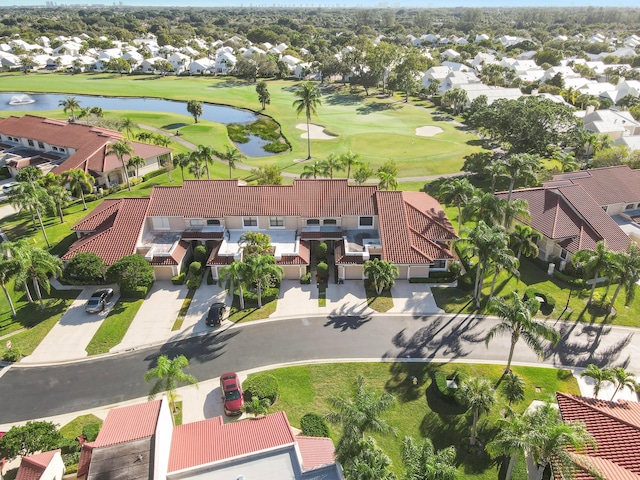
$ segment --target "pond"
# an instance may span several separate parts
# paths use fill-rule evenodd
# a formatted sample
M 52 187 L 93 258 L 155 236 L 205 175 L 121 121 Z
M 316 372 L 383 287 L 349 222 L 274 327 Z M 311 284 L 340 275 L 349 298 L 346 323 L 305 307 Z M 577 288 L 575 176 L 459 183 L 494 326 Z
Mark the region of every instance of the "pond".
M 73 95 L 82 107 L 99 107 L 105 110 L 127 110 L 178 114 L 189 115 L 186 109 L 186 102 L 168 100 L 133 97 L 108 97 L 81 95 Z M 58 110 L 62 108 L 58 104 L 71 95 L 65 94 L 26 94 L 18 92 L 0 94 L 0 110 L 7 111 L 25 111 Z M 203 102 L 203 113 L 201 119 L 223 124 L 239 123 L 244 124 L 255 122 L 258 118 L 256 114 L 250 111 L 227 106 L 214 105 Z M 257 137 L 248 143 L 237 145 L 244 155 L 251 156 L 270 156 L 274 154 L 263 150 L 262 145 L 269 143 Z M 29 99 L 35 100 L 30 103 Z

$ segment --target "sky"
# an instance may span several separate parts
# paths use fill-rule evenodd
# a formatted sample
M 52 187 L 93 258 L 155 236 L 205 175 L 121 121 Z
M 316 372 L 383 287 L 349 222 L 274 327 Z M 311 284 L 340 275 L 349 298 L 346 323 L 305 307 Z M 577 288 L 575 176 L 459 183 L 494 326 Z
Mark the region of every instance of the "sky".
M 640 5 L 638 0 L 527 0 L 524 1 L 512 0 L 392 0 L 381 2 L 377 0 L 266 0 L 124 0 L 115 2 L 102 0 L 55 0 L 47 2 L 43 0 L 0 0 L 0 6 L 44 6 L 48 3 L 73 6 L 84 5 L 95 6 L 99 5 L 106 6 L 121 4 L 125 6 L 166 6 L 223 7 L 227 6 L 258 7 L 347 7 L 352 8 L 391 7 L 395 8 L 402 7 L 447 8 L 459 6 L 470 7 L 579 7 L 592 6 L 615 7 L 631 7 L 636 8 Z

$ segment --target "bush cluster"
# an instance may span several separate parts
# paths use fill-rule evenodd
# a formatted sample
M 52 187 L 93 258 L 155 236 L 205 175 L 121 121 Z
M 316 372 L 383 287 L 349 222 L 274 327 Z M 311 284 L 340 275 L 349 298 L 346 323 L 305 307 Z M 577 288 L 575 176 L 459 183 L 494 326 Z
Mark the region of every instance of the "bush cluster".
M 329 275 L 328 270 L 328 265 L 324 262 L 319 262 L 316 269 L 317 275 L 321 280 L 325 281 L 327 280 Z
M 121 298 L 138 299 L 144 299 L 147 295 L 151 287 L 151 285 L 147 286 L 139 286 L 132 289 L 121 289 Z
M 200 274 L 202 266 L 200 262 L 199 261 L 195 261 L 190 264 L 189 268 L 189 272 L 191 276 L 195 276 Z
M 250 401 L 254 396 L 261 399 L 268 398 L 272 405 L 276 402 L 279 397 L 279 384 L 277 379 L 274 375 L 263 373 L 265 374 L 257 374 L 250 377 L 245 381 L 243 386 L 244 390 L 245 400 Z
M 180 273 L 180 274 L 173 277 L 172 277 L 171 281 L 173 285 L 182 285 L 185 283 L 186 273 L 184 272 Z
M 300 283 L 304 285 L 312 283 L 311 282 L 311 274 L 312 273 L 308 272 L 307 273 L 301 276 L 300 279 Z
M 194 290 L 199 288 L 201 284 L 202 280 L 202 276 L 199 274 L 195 275 L 190 275 L 186 283 L 188 288 Z
M 17 347 L 13 347 L 6 350 L 5 351 L 2 357 L 2 360 L 9 362 L 16 362 L 20 360 L 23 356 L 21 349 Z
M 95 441 L 99 432 L 101 428 L 101 423 L 95 422 L 96 423 L 91 423 L 84 425 L 82 430 L 82 434 L 86 440 L 86 441 L 91 442 Z
M 156 177 L 163 174 L 167 172 L 167 169 L 168 168 L 164 167 L 157 170 L 152 171 L 148 173 L 147 173 L 142 177 L 143 181 L 147 181 L 152 178 Z
M 277 141 L 275 142 L 271 142 L 267 144 L 262 147 L 266 152 L 273 153 L 281 153 L 289 150 L 289 146 L 285 143 L 283 142 Z
M 324 418 L 316 413 L 307 413 L 301 418 L 300 423 L 301 428 L 303 436 L 320 437 L 329 437 L 329 428 Z
M 199 245 L 195 247 L 194 252 L 194 258 L 196 262 L 205 263 L 208 258 L 208 253 L 207 248 L 203 245 Z

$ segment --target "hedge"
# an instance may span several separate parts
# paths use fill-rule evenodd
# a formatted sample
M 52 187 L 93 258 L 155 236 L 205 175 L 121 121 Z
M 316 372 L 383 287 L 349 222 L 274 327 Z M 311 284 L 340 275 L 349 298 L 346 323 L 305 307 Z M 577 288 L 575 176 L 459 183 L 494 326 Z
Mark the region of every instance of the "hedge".
M 142 286 L 138 286 L 133 290 L 121 290 L 121 298 L 139 299 L 138 298 L 144 299 L 147 295 L 151 287 Z
M 306 436 L 315 437 L 329 437 L 329 428 L 324 418 L 316 413 L 307 413 L 301 418 L 300 422 L 302 433 L 302 435 Z
M 82 429 L 82 434 L 87 442 L 92 442 L 96 439 L 99 432 L 101 428 L 101 423 L 96 422 L 94 423 L 90 423 L 85 425 Z
M 243 386 L 244 390 L 245 400 L 249 402 L 252 400 L 253 396 L 263 399 L 265 398 L 269 399 L 272 405 L 276 402 L 279 397 L 279 384 L 277 378 L 270 374 L 257 374 L 250 377 L 245 381 Z
M 142 177 L 143 181 L 145 181 L 163 174 L 167 172 L 167 169 L 168 168 L 164 167 L 157 170 L 147 173 Z
M 308 272 L 307 273 L 301 276 L 300 279 L 300 284 L 306 285 L 311 283 L 311 274 L 312 273 Z
M 186 282 L 187 287 L 194 290 L 199 288 L 201 284 L 202 280 L 202 275 L 198 274 L 196 275 L 190 275 L 187 281 Z
M 185 282 L 186 275 L 185 272 L 180 273 L 180 274 L 173 277 L 172 277 L 171 281 L 173 285 L 183 285 Z

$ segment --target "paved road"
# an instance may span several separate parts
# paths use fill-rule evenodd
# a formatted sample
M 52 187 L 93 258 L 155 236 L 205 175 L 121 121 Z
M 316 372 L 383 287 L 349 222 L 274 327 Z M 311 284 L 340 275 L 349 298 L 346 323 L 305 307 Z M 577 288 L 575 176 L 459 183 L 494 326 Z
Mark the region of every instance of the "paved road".
M 98 407 L 144 396 L 148 393 L 148 387 L 142 380 L 144 373 L 160 353 L 173 357 L 178 354 L 185 354 L 190 360 L 190 370 L 200 381 L 215 378 L 225 371 L 241 371 L 271 364 L 327 359 L 396 359 L 505 361 L 509 344 L 509 338 L 495 339 L 487 349 L 483 341 L 486 331 L 495 323 L 494 319 L 448 315 L 414 318 L 406 316 L 381 315 L 369 317 L 318 317 L 249 324 L 155 348 L 134 351 L 116 356 L 55 366 L 37 367 L 12 366 L 0 379 L 0 424 L 39 418 Z M 631 371 L 640 372 L 640 351 L 632 340 L 636 332 L 632 329 L 593 325 L 560 324 L 563 338 L 557 348 L 549 349 L 545 363 L 552 365 L 585 365 L 590 363 L 627 366 Z M 523 344 L 519 344 L 515 357 L 516 362 L 537 363 L 537 358 Z

